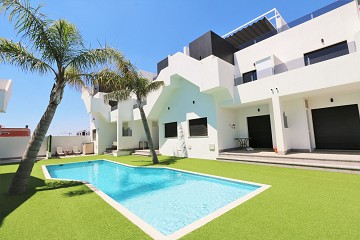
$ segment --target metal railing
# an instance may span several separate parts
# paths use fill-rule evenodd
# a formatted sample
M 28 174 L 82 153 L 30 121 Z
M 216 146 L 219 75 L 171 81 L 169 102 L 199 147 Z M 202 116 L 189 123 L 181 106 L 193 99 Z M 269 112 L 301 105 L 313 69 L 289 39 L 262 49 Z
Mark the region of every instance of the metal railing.
M 270 76 L 279 74 L 293 70 L 301 68 L 306 67 L 306 60 L 304 56 L 303 57 L 291 60 L 286 62 L 275 64 L 274 67 L 268 68 L 258 71 L 257 72 L 257 80 L 268 77 Z M 341 56 L 335 52 L 336 53 L 331 53 L 321 56 L 321 58 L 316 59 L 317 61 L 311 63 L 307 66 L 321 62 L 330 60 Z M 350 54 L 357 52 L 356 47 L 356 43 L 353 41 L 348 43 L 349 54 Z M 245 84 L 242 75 L 241 77 L 235 78 L 234 81 L 234 85 L 237 86 L 243 84 Z M 281 61 L 278 58 L 277 61 Z M 345 55 L 340 55 L 343 56 Z
M 337 1 L 330 4 L 313 12 L 299 18 L 293 21 L 288 23 L 280 28 L 276 31 L 272 31 L 262 35 L 250 41 L 240 45 L 237 48 L 237 50 L 241 50 L 255 44 L 273 36 L 280 33 L 299 25 L 309 21 L 322 15 L 334 10 L 351 2 L 353 2 L 353 0 L 337 0 Z

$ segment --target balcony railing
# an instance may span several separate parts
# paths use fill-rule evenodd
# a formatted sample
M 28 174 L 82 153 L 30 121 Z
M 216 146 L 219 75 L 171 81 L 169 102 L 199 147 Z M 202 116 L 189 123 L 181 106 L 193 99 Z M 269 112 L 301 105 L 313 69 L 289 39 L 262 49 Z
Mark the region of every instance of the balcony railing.
M 322 15 L 332 11 L 351 2 L 353 2 L 353 0 L 339 0 L 337 1 L 332 3 L 324 7 L 306 15 L 286 24 L 276 31 L 272 31 L 258 37 L 248 42 L 238 46 L 236 50 L 241 50 L 255 44 L 273 36 L 280 33 L 299 25 L 309 21 Z
M 302 58 L 299 58 L 282 63 L 278 64 L 273 67 L 257 71 L 257 80 L 268 77 L 270 76 L 279 74 L 293 70 L 301 68 L 308 66 L 307 65 L 305 57 L 300 57 Z M 321 58 L 317 59 L 317 61 L 308 65 L 310 65 L 325 61 L 327 61 L 334 58 L 340 57 L 340 55 L 339 54 L 335 52 L 331 52 L 331 53 L 321 56 Z M 356 47 L 355 42 L 349 42 L 348 44 L 349 54 L 355 53 L 356 51 Z M 239 77 L 234 79 L 234 85 L 237 86 L 243 84 L 245 84 L 244 81 L 243 77 Z

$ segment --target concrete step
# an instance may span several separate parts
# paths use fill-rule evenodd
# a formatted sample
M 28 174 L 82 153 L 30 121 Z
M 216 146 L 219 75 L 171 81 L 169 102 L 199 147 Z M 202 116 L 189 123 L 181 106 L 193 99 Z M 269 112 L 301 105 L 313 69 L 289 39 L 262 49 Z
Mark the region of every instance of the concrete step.
M 338 170 L 360 171 L 360 161 L 356 160 L 346 159 L 331 159 L 313 158 L 287 157 L 287 155 L 281 156 L 267 156 L 232 153 L 221 153 L 217 159 L 219 160 L 223 160 L 238 161 L 250 163 L 258 163 L 276 165 L 291 166 L 295 166 L 315 168 L 322 168 Z
M 140 156 L 151 156 L 150 150 L 146 149 L 144 150 L 135 150 L 135 152 L 131 155 Z M 159 156 L 161 155 L 159 151 L 160 150 L 155 150 L 156 154 Z

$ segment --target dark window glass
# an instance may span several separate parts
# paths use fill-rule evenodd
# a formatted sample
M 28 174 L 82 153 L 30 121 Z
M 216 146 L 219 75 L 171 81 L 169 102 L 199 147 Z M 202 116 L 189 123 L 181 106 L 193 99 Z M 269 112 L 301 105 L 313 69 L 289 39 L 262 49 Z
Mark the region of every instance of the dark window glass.
M 165 138 L 176 137 L 177 137 L 177 122 L 173 122 L 169 123 L 165 123 Z
M 251 71 L 243 74 L 243 83 L 251 82 L 257 80 L 257 75 L 256 70 L 252 71 Z
M 304 58 L 305 64 L 306 66 L 328 60 L 334 58 L 349 54 L 349 52 L 348 45 L 346 41 L 340 43 L 324 48 L 308 53 L 304 54 Z
M 205 118 L 201 118 L 197 119 L 189 120 L 189 124 L 190 136 L 208 136 L 207 120 L 206 116 Z
M 95 141 L 96 141 L 96 129 L 93 129 L 92 132 L 92 140 Z

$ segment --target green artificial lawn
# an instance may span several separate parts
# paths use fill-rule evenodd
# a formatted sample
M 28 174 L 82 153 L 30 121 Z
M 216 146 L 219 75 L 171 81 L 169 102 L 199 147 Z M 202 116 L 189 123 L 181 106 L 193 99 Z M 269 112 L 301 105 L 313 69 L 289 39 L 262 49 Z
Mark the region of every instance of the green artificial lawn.
M 184 239 L 360 239 L 360 175 L 316 171 L 235 163 L 192 159 L 178 159 L 160 156 L 161 164 L 170 167 L 272 185 L 269 189 L 200 228 L 185 236 Z M 0 239 L 144 239 L 151 239 L 147 235 L 85 186 L 70 182 L 59 182 L 44 180 L 41 165 L 61 163 L 103 158 L 128 164 L 140 166 L 151 165 L 151 158 L 130 156 L 126 157 L 96 156 L 63 159 L 43 160 L 36 163 L 33 170 L 28 193 L 20 196 L 8 196 L 6 192 L 18 165 L 0 165 Z

